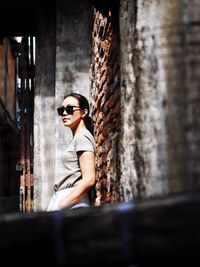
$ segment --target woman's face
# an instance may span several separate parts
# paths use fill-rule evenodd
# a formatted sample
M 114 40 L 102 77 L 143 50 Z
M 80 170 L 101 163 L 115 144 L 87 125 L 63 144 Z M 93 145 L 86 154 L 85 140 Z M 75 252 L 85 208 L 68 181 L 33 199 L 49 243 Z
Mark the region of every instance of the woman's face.
M 74 97 L 70 96 L 66 98 L 65 98 L 62 104 L 62 107 L 67 108 L 65 107 L 72 106 L 76 106 L 73 109 L 73 114 L 67 114 L 67 113 L 65 110 L 62 117 L 63 122 L 66 127 L 70 127 L 72 129 L 77 126 L 80 122 L 82 118 L 82 111 L 78 108 L 76 107 L 80 107 L 78 99 Z

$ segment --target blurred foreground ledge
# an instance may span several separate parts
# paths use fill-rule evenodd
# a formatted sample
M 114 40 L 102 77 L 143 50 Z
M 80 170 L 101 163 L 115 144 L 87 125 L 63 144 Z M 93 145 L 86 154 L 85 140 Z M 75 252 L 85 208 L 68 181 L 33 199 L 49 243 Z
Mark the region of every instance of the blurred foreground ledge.
M 58 212 L 46 212 L 5 214 L 0 216 L 0 252 L 1 260 L 8 264 L 17 263 L 21 265 L 34 264 L 43 264 L 73 266 L 112 266 L 118 264 L 121 266 L 173 266 L 176 261 L 182 262 L 181 267 L 187 262 L 199 262 L 200 244 L 200 192 L 194 192 L 196 193 L 180 194 L 159 198 L 148 199 L 144 201 L 126 202 L 105 206 L 74 210 L 65 210 Z

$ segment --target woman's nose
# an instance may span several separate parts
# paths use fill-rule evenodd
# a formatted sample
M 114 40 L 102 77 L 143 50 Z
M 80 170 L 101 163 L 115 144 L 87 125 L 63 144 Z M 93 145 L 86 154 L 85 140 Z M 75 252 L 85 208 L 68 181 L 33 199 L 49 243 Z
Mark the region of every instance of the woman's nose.
M 64 109 L 63 114 L 63 115 L 67 115 L 66 109 Z

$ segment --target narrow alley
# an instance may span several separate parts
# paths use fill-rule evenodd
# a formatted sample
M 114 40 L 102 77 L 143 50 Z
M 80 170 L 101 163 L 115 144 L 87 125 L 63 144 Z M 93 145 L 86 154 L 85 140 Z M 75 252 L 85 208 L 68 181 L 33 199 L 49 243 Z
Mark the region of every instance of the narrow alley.
M 199 1 L 171 0 L 114 0 L 52 0 L 48 5 L 38 0 L 5 0 L 1 2 L 0 31 L 0 252 L 3 260 L 11 264 L 16 263 L 18 258 L 23 257 L 23 262 L 72 266 L 110 266 L 118 264 L 129 267 L 156 266 L 173 266 L 174 261 L 182 259 L 189 266 L 198 259 L 198 249 L 200 245 L 199 207 L 200 199 L 200 169 L 199 165 L 200 151 L 200 104 L 200 75 L 200 5 Z M 47 207 L 54 190 L 54 186 L 59 180 L 59 174 L 62 167 L 61 155 L 67 148 L 73 135 L 66 129 L 56 111 L 62 101 L 64 96 L 73 92 L 81 94 L 89 100 L 94 129 L 96 183 L 88 193 L 92 207 L 78 210 L 64 210 L 53 212 L 47 212 Z M 14 256 L 8 258 L 8 252 Z

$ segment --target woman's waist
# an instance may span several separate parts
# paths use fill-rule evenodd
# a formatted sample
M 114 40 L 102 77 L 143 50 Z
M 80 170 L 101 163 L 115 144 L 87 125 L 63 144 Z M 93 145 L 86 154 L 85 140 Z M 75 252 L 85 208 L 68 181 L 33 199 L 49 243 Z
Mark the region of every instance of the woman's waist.
M 83 177 L 80 175 L 72 177 L 66 177 L 64 178 L 59 182 L 54 185 L 54 189 L 55 193 L 57 191 L 63 190 L 69 188 L 74 188 L 80 180 Z
M 75 186 L 74 187 L 62 189 L 57 191 L 55 191 L 54 195 L 58 201 L 59 200 L 60 200 L 64 198 L 74 190 Z M 89 204 L 89 198 L 87 193 L 86 193 L 82 195 L 80 199 L 77 203 L 85 203 Z

